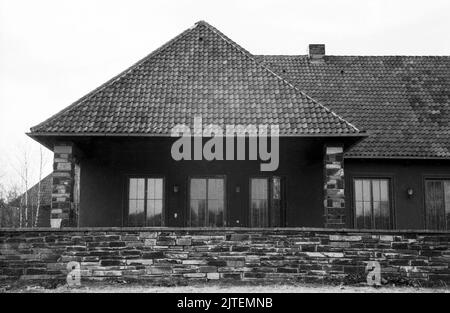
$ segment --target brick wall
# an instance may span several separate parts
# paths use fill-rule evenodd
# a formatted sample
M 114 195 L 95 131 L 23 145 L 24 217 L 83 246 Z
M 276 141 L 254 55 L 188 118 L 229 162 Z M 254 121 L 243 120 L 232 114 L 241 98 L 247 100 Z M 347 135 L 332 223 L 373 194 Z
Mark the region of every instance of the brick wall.
M 365 265 L 368 260 L 380 261 L 382 271 L 382 277 L 385 283 L 400 283 L 441 284 L 450 282 L 450 268 L 449 232 L 378 231 L 370 232 L 334 229 L 280 229 L 276 230 L 232 229 L 204 230 L 196 229 L 73 229 L 13 230 L 0 230 L 0 280 L 16 279 L 27 280 L 38 279 L 42 280 L 65 279 L 67 273 L 66 266 L 69 261 L 80 261 L 82 280 L 122 279 L 126 280 L 143 279 L 159 282 L 166 280 L 177 282 L 188 280 L 203 281 L 227 280 L 293 282 L 297 281 L 330 283 L 335 282 L 354 283 L 365 282 Z

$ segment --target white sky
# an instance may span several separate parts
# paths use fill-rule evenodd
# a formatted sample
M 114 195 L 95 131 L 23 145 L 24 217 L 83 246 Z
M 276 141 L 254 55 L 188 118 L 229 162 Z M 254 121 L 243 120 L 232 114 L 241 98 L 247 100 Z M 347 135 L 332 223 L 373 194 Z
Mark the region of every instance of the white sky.
M 330 1 L 320 0 L 253 0 L 210 0 L 106 1 L 78 0 L 74 1 L 50 0 L 29 1 L 17 0 L 0 0 L 0 183 L 8 185 L 21 182 L 16 173 L 24 150 L 28 150 L 33 160 L 31 177 L 32 182 L 37 182 L 37 160 L 39 145 L 25 135 L 30 128 L 62 109 L 131 65 L 199 20 L 206 20 L 253 54 L 305 54 L 308 43 L 326 43 L 326 54 L 343 55 L 450 55 L 450 1 L 380 0 L 363 1 L 359 0 Z M 48 151 L 45 175 L 51 171 L 52 156 Z

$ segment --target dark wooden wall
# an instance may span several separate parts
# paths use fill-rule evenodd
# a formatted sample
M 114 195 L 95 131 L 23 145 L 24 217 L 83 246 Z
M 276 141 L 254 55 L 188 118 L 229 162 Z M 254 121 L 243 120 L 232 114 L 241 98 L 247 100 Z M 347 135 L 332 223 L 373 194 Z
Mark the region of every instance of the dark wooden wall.
M 356 177 L 383 177 L 391 179 L 391 191 L 392 195 L 391 199 L 394 218 L 394 228 L 401 229 L 425 229 L 425 217 L 424 182 L 425 178 L 443 178 L 450 179 L 450 161 L 426 160 L 375 160 L 345 159 L 346 202 L 347 214 L 347 227 L 353 227 L 353 179 Z M 412 188 L 414 193 L 411 197 L 407 195 L 407 188 Z
M 184 226 L 186 221 L 188 182 L 189 177 L 197 175 L 226 175 L 226 212 L 228 226 L 248 226 L 249 177 L 261 175 L 278 175 L 286 178 L 287 191 L 286 226 L 302 226 L 323 227 L 323 139 L 308 139 L 282 138 L 280 144 L 280 166 L 276 172 L 260 172 L 260 161 L 173 161 L 170 152 L 172 138 L 109 139 L 93 139 L 89 142 L 78 143 L 84 151 L 90 151 L 81 159 L 81 199 L 80 226 L 117 226 L 126 225 L 124 213 L 126 206 L 125 195 L 127 175 L 160 175 L 165 177 L 166 197 L 166 226 Z M 179 193 L 173 193 L 173 185 L 179 186 Z M 236 194 L 236 186 L 240 186 L 240 192 Z M 176 212 L 179 218 L 173 217 Z

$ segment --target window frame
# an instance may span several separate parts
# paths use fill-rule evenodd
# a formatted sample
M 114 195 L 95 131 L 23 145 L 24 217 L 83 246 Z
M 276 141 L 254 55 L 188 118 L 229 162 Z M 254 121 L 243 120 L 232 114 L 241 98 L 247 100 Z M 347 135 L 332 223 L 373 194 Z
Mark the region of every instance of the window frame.
M 372 180 L 388 180 L 388 187 L 389 211 L 390 215 L 389 220 L 389 226 L 388 230 L 393 230 L 397 229 L 396 224 L 395 206 L 394 195 L 394 187 L 395 181 L 393 176 L 387 175 L 351 175 L 351 189 L 352 208 L 351 212 L 352 216 L 353 228 L 356 229 L 357 227 L 356 203 L 355 182 L 357 180 L 371 180 L 370 186 L 371 185 L 370 191 L 371 197 L 371 205 L 372 217 L 373 215 L 373 199 Z M 381 229 L 379 228 L 369 228 L 374 230 Z M 372 218 L 373 224 L 375 220 Z
M 432 229 L 427 227 L 427 191 L 426 182 L 429 181 L 449 181 L 450 183 L 450 176 L 443 174 L 445 175 L 435 174 L 424 174 L 426 175 L 422 175 L 422 185 L 423 207 L 423 211 L 422 209 L 423 215 L 422 221 L 423 223 L 423 228 L 427 230 L 438 230 L 436 229 Z M 447 224 L 447 218 L 446 220 L 446 230 L 450 230 L 450 224 Z M 444 215 L 445 213 L 445 208 L 446 210 L 445 203 L 445 199 L 444 202 Z
M 165 218 L 166 220 L 166 200 L 167 202 L 166 195 L 166 178 L 161 175 L 142 175 L 137 174 L 133 175 L 127 175 L 125 181 L 125 195 L 124 199 L 125 203 L 125 214 L 124 219 L 122 223 L 123 224 L 127 225 L 127 227 L 165 227 L 166 223 Z M 144 179 L 144 215 L 145 217 L 144 222 L 144 226 L 129 226 L 129 204 L 130 180 L 133 179 Z M 147 226 L 147 201 L 149 200 L 147 196 L 148 188 L 148 179 L 162 179 L 162 205 L 161 222 L 161 226 Z
M 286 227 L 286 216 L 287 194 L 287 180 L 286 176 L 282 175 L 255 175 L 249 177 L 248 184 L 248 212 L 247 216 L 248 220 L 248 227 L 253 228 L 259 228 L 251 225 L 252 217 L 251 205 L 252 201 L 252 179 L 264 179 L 268 180 L 267 189 L 268 187 L 268 222 L 269 226 L 266 226 L 269 228 Z M 270 226 L 271 222 L 272 201 L 272 193 L 273 195 L 272 186 L 272 181 L 275 177 L 280 179 L 280 186 L 281 190 L 280 195 L 280 226 Z
M 190 207 L 191 203 L 191 183 L 192 179 L 207 179 L 206 186 L 206 196 L 208 196 L 208 179 L 223 179 L 224 188 L 223 193 L 224 208 L 223 217 L 223 226 L 217 226 L 213 228 L 220 228 L 227 227 L 228 218 L 227 199 L 227 180 L 226 175 L 218 175 L 198 175 L 188 176 L 187 179 L 186 201 L 187 203 L 185 213 L 186 218 L 183 224 L 187 227 L 192 227 L 190 225 L 191 219 L 190 215 L 191 211 Z M 208 197 L 206 200 L 206 208 L 208 211 Z M 202 227 L 201 225 L 197 227 Z

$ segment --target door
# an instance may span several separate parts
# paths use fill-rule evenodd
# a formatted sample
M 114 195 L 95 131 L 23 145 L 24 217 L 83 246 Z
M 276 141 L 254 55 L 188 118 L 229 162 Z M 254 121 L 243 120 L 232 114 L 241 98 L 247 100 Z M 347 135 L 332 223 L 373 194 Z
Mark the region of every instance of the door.
M 189 203 L 188 222 L 187 220 L 188 227 L 222 227 L 226 225 L 225 216 L 225 179 L 222 177 L 202 177 L 198 178 L 191 178 L 189 185 Z
M 133 177 L 128 179 L 128 221 L 126 225 L 136 227 L 148 226 L 151 227 L 157 227 L 164 226 L 164 179 L 157 177 Z
M 441 230 L 445 230 L 449 228 L 450 220 L 450 180 L 426 180 L 425 185 L 425 190 L 426 220 L 426 228 L 429 229 Z
M 250 227 L 281 227 L 285 226 L 285 211 L 284 207 L 285 205 L 284 180 L 276 176 L 271 177 L 259 177 L 250 179 Z

